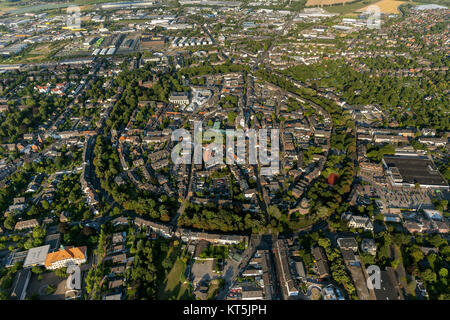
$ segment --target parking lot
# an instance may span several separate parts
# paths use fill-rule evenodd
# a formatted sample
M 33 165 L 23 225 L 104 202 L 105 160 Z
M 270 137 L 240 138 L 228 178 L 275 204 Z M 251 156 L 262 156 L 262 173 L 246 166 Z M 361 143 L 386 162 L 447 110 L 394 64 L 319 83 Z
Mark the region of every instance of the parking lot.
M 192 268 L 191 273 L 192 279 L 194 284 L 194 288 L 198 283 L 205 281 L 208 282 L 213 279 L 219 277 L 213 271 L 214 261 L 212 260 L 196 260 Z
M 432 199 L 436 198 L 443 199 L 447 197 L 447 193 L 441 193 L 434 190 L 428 189 L 404 189 L 382 188 L 377 186 L 373 188 L 375 188 L 376 192 L 382 203 L 385 208 L 402 208 L 417 209 L 420 205 L 422 208 L 426 208 L 432 206 Z

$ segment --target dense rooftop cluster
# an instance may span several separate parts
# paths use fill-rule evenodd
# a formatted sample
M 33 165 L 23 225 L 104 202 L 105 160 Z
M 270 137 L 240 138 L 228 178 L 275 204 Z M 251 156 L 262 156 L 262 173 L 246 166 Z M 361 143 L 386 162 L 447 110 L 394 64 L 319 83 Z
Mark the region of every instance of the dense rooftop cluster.
M 65 3 L 52 9 L 37 3 L 34 10 L 23 3 L 0 17 L 0 299 L 87 299 L 98 300 L 153 299 L 304 300 L 357 300 L 449 299 L 449 191 L 448 27 L 449 9 L 403 5 L 398 13 L 382 14 L 381 29 L 368 28 L 368 15 L 352 9 L 351 17 L 337 13 L 355 5 L 303 9 L 303 4 L 275 1 L 245 2 L 189 1 L 174 4 L 157 1 L 95 3 L 82 8 L 80 25 L 67 25 Z M 367 286 L 368 269 L 375 265 L 380 269 L 381 289 Z M 251 135 L 266 129 L 270 132 L 266 142 Z M 80 277 L 80 285 L 62 285 L 68 277 Z M 261 153 L 280 160 L 270 164 L 261 162 Z M 249 157 L 257 149 L 260 160 L 252 164 Z M 178 164 L 173 155 L 183 156 L 189 160 Z M 201 162 L 194 160 L 199 149 Z

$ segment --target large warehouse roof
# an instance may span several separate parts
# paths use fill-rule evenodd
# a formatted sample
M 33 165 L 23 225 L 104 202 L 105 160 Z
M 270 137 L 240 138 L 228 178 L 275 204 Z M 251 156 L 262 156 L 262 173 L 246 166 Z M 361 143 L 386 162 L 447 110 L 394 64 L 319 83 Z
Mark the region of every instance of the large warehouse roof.
M 441 187 L 448 188 L 448 183 L 436 167 L 432 160 L 426 157 L 418 156 L 420 157 L 404 156 L 385 156 L 383 159 L 384 164 L 391 170 L 397 180 L 400 179 L 402 184 L 407 183 L 411 185 L 418 183 L 422 186 Z

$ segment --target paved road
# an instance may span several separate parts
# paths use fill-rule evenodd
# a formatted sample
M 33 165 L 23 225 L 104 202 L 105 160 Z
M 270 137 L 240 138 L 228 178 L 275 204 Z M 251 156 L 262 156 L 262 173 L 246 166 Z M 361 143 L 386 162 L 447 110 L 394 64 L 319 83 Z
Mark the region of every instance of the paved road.
M 254 240 L 252 240 L 254 236 L 250 237 L 249 245 L 246 249 L 242 254 L 243 258 L 239 265 L 229 257 L 224 272 L 226 283 L 223 289 L 219 293 L 216 297 L 216 300 L 225 300 L 226 297 L 230 288 L 233 287 L 238 276 L 242 274 L 244 268 L 248 263 L 251 258 L 256 252 L 256 248 Z

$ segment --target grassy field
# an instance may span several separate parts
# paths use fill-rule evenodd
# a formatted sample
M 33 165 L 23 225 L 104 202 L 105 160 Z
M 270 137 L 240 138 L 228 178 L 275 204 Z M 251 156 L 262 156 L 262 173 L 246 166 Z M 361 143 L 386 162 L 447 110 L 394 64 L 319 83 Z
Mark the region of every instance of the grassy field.
M 214 279 L 213 281 L 212 279 L 208 290 L 208 295 L 207 300 L 209 300 L 213 298 L 219 289 L 219 281 L 218 279 Z
M 31 45 L 23 51 L 16 55 L 11 57 L 7 57 L 0 59 L 0 63 L 37 63 L 46 61 L 50 59 L 70 42 L 68 39 L 63 41 L 49 42 Z
M 178 258 L 175 263 L 158 293 L 158 299 L 163 300 L 168 300 L 169 298 L 173 298 L 177 300 L 190 298 L 191 296 L 189 292 L 189 283 L 185 281 L 184 273 L 186 268 L 186 264 L 183 260 L 183 258 Z

